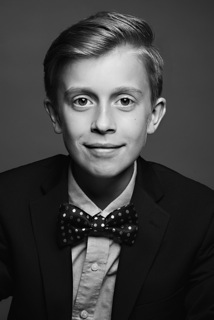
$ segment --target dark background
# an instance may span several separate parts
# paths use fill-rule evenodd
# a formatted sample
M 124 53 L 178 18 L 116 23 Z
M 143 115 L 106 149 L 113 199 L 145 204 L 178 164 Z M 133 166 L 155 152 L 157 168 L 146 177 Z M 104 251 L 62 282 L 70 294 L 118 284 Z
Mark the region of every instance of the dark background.
M 52 40 L 65 28 L 83 18 L 100 10 L 113 10 L 142 17 L 151 24 L 156 35 L 156 45 L 160 50 L 165 61 L 164 84 L 163 96 L 167 99 L 167 113 L 160 127 L 155 135 L 149 137 L 147 145 L 142 154 L 147 159 L 162 163 L 183 174 L 214 188 L 214 128 L 213 81 L 214 59 L 214 2 L 210 0 L 134 0 L 130 1 L 118 0 L 103 1 L 99 0 L 36 0 L 6 0 L 0 1 L 0 97 L 1 105 L 0 128 L 0 144 L 1 148 L 0 163 L 0 171 L 2 171 L 59 153 L 66 153 L 60 136 L 54 134 L 49 120 L 43 108 L 44 91 L 43 86 L 43 73 L 42 64 L 44 56 Z M 0 319 L 5 320 L 10 299 L 0 302 Z

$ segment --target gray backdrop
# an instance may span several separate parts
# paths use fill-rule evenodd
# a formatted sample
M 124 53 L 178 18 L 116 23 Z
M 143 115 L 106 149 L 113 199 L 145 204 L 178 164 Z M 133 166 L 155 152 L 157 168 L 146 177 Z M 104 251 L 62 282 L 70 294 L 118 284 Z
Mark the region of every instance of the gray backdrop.
M 214 5 L 212 0 L 134 0 L 130 1 L 118 0 L 103 1 L 99 0 L 39 0 L 35 1 L 25 0 L 0 0 L 0 31 L 1 35 L 0 48 L 0 97 L 1 105 L 0 128 L 0 141 L 1 149 L 0 172 L 8 169 L 59 153 L 66 153 L 62 143 L 61 137 L 54 134 L 49 120 L 43 109 L 43 101 L 44 95 L 42 62 L 45 54 L 51 42 L 62 30 L 80 19 L 100 10 L 113 10 L 140 16 L 150 22 L 156 34 L 156 43 L 165 59 L 164 90 L 163 96 L 167 98 L 167 113 L 160 127 L 155 135 L 149 137 L 146 148 L 142 153 L 145 158 L 164 164 L 179 172 L 214 188 L 214 145 L 213 141 L 214 135 L 213 121 L 214 117 L 213 95 L 214 45 L 214 24 L 213 13 Z M 5 320 L 10 299 L 0 303 L 0 319 Z

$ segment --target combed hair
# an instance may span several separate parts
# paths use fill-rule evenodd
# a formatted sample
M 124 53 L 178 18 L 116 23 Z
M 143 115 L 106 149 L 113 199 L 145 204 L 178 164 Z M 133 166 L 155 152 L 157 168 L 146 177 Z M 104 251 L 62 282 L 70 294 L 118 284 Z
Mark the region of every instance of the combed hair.
M 144 63 L 147 71 L 150 84 L 151 98 L 153 104 L 161 94 L 162 90 L 163 76 L 163 60 L 158 51 L 153 45 L 154 35 L 148 23 L 142 19 L 130 15 L 113 12 L 98 12 L 98 13 L 73 25 L 62 32 L 52 43 L 44 59 L 44 76 L 45 88 L 47 96 L 53 101 L 56 99 L 55 94 L 61 70 L 66 63 L 85 58 L 99 57 L 107 53 L 117 47 L 128 44 L 134 47 Z

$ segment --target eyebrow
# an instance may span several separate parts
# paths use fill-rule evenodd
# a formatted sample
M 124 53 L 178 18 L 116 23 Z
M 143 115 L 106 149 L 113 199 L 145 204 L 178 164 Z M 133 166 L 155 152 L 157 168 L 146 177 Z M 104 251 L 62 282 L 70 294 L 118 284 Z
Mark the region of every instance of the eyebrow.
M 64 94 L 66 100 L 70 95 L 75 95 L 84 94 L 89 95 L 95 98 L 97 97 L 97 94 L 89 87 L 70 87 L 70 88 L 66 90 Z M 134 87 L 124 86 L 120 86 L 122 87 L 115 88 L 112 93 L 111 96 L 116 96 L 120 94 L 138 94 L 143 95 L 143 93 L 141 90 Z
M 138 94 L 143 95 L 143 92 L 141 90 L 134 87 L 130 87 L 122 86 L 121 87 L 115 88 L 114 92 L 113 90 L 113 95 L 115 95 L 123 93 Z
M 84 94 L 96 97 L 96 94 L 88 87 L 71 87 L 65 91 L 64 96 L 66 100 L 70 95 L 77 95 Z

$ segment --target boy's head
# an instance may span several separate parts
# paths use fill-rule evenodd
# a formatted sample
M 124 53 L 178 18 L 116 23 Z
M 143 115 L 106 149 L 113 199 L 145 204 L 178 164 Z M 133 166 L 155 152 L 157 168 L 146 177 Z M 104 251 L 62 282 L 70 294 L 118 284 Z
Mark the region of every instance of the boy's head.
M 159 54 L 152 45 L 153 35 L 151 30 L 147 23 L 137 18 L 116 13 L 100 13 L 94 16 L 82 21 L 63 32 L 54 42 L 47 53 L 44 64 L 45 70 L 45 83 L 47 95 L 45 102 L 46 109 L 51 118 L 55 132 L 62 133 L 65 145 L 73 161 L 73 167 L 77 173 L 82 172 L 84 177 L 86 173 L 97 177 L 106 178 L 122 176 L 129 179 L 133 169 L 133 163 L 140 153 L 146 142 L 147 134 L 155 131 L 165 113 L 165 100 L 160 96 L 162 88 L 162 60 Z
M 160 97 L 162 90 L 162 83 L 163 61 L 158 51 L 153 45 L 154 35 L 149 25 L 143 20 L 134 16 L 121 14 L 112 12 L 100 12 L 95 15 L 81 21 L 62 32 L 59 36 L 52 44 L 47 53 L 44 62 L 44 78 L 47 97 L 53 102 L 57 100 L 56 95 L 59 77 L 63 67 L 68 61 L 73 62 L 82 59 L 102 56 L 119 46 L 128 45 L 132 46 L 145 65 L 149 81 L 151 93 L 151 100 L 152 104 Z

